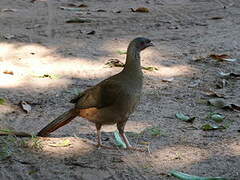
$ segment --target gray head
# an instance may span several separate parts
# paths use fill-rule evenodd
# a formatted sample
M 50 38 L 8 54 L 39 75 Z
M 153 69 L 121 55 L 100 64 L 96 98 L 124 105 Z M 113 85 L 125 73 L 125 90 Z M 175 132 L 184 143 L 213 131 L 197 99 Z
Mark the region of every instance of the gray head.
M 143 37 L 138 37 L 133 40 L 131 42 L 129 46 L 129 47 L 132 46 L 136 46 L 134 47 L 138 49 L 137 50 L 141 51 L 150 46 L 152 46 L 154 45 L 150 42 L 152 41 L 148 39 Z

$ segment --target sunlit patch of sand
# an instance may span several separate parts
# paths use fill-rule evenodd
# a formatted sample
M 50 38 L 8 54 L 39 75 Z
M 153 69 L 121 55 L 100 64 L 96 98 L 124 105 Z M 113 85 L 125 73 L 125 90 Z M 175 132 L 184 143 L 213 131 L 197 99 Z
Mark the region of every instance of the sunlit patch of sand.
M 95 61 L 85 58 L 64 57 L 57 54 L 56 49 L 37 44 L 28 44 L 18 43 L 14 44 L 6 43 L 0 43 L 0 87 L 7 88 L 11 88 L 23 86 L 46 87 L 51 86 L 60 87 L 64 84 L 66 85 L 71 83 L 71 77 L 86 79 L 98 79 L 105 78 L 118 72 L 122 69 L 120 68 L 105 68 L 103 60 Z M 155 49 L 151 49 L 148 51 L 143 51 L 142 56 L 145 64 L 157 67 L 159 71 L 150 72 L 145 70 L 144 72 L 156 77 L 168 77 L 184 75 L 191 73 L 194 70 L 188 66 L 184 65 L 175 65 L 168 67 L 161 65 L 157 60 L 153 60 L 153 57 L 158 57 L 161 62 L 161 53 Z M 106 49 L 112 52 L 114 46 L 104 45 L 100 48 Z M 44 75 L 56 76 L 60 77 L 56 79 L 46 78 L 39 78 Z M 126 48 L 126 43 L 118 43 L 117 45 L 118 49 Z M 120 58 L 125 63 L 125 55 L 116 55 L 116 58 Z M 12 71 L 13 75 L 6 74 L 2 73 L 5 71 Z M 98 59 L 103 59 L 102 57 Z
M 162 169 L 169 169 L 167 170 L 178 169 L 176 168 L 187 166 L 191 164 L 197 163 L 201 161 L 206 159 L 209 155 L 207 150 L 194 147 L 179 145 L 175 145 L 177 146 L 165 147 L 157 150 L 151 153 L 151 156 L 144 156 L 143 157 L 141 153 L 137 153 L 131 154 L 126 156 L 125 159 L 131 166 L 139 167 L 143 168 L 147 170 L 153 170 L 157 172 L 161 172 Z
M 86 142 L 80 138 L 69 137 L 67 138 L 41 138 L 37 141 L 34 139 L 30 139 L 28 140 L 29 148 L 30 148 L 35 151 L 38 151 L 48 156 L 62 159 L 68 157 L 72 157 L 76 156 L 78 157 L 87 154 L 96 149 L 96 147 L 92 144 Z M 63 142 L 67 140 L 69 144 L 64 147 L 65 146 L 55 146 L 53 145 L 65 143 Z
M 232 143 L 228 145 L 228 149 L 229 149 L 231 154 L 236 156 L 240 156 L 240 140 L 237 141 Z

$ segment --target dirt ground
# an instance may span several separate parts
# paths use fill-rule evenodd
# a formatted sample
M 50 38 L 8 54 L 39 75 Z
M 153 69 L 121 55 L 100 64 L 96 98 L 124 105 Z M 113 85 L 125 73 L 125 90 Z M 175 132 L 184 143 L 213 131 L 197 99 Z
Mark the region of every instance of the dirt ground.
M 141 102 L 136 110 L 127 123 L 126 130 L 132 145 L 149 149 L 148 153 L 132 152 L 120 150 L 97 149 L 91 144 L 95 142 L 95 126 L 81 118 L 77 118 L 69 124 L 54 132 L 48 138 L 18 138 L 10 136 L 0 138 L 0 179 L 81 179 L 85 180 L 136 179 L 155 179 L 172 180 L 177 179 L 167 174 L 171 169 L 199 176 L 220 176 L 235 180 L 240 180 L 240 130 L 239 111 L 228 110 L 210 106 L 206 103 L 210 97 L 203 93 L 209 90 L 224 94 L 226 101 L 240 105 L 239 79 L 235 78 L 223 79 L 218 72 L 229 72 L 240 73 L 240 4 L 238 0 L 116 0 L 91 0 L 87 1 L 77 0 L 37 0 L 33 3 L 28 0 L 0 0 L 0 97 L 6 100 L 5 104 L 0 105 L 0 127 L 6 129 L 12 129 L 34 134 L 59 115 L 73 106 L 69 101 L 75 94 L 120 71 L 119 67 L 108 68 L 105 64 L 109 59 L 118 59 L 124 63 L 125 55 L 121 55 L 118 51 L 126 50 L 129 41 L 136 37 L 142 36 L 151 39 L 156 46 L 143 51 L 141 55 L 143 66 L 151 66 L 159 68 L 154 71 L 144 70 L 144 88 Z M 226 117 L 221 124 L 225 129 L 210 131 L 204 131 L 200 128 L 207 123 L 214 123 L 208 118 L 211 113 L 220 113 Z M 106 125 L 103 129 L 103 143 L 114 147 L 113 132 L 117 127 Z M 207 56 L 211 54 L 226 54 L 239 60 L 232 62 L 216 60 Z M 192 124 L 184 122 L 176 118 L 175 114 L 180 112 L 196 118 Z M 27 101 L 33 107 L 29 113 L 25 113 L 18 105 L 20 101 Z M 78 5 L 83 4 L 88 5 L 79 11 L 71 11 L 60 7 L 68 7 L 72 4 Z M 75 18 L 88 19 L 87 23 L 66 23 L 66 21 Z M 149 13 L 132 12 L 131 8 L 135 9 L 139 7 L 145 7 L 149 9 Z M 70 142 L 66 147 L 56 147 L 52 144 L 61 142 Z M 173 78 L 171 82 L 162 82 L 166 79 Z

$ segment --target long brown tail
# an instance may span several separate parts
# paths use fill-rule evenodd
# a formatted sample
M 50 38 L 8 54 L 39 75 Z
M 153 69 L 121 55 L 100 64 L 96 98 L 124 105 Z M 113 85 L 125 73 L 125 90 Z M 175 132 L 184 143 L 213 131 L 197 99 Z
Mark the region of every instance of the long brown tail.
M 52 132 L 68 123 L 72 120 L 77 116 L 78 116 L 78 113 L 76 109 L 74 108 L 66 112 L 61 115 L 54 120 L 42 129 L 37 133 L 37 136 L 46 136 Z

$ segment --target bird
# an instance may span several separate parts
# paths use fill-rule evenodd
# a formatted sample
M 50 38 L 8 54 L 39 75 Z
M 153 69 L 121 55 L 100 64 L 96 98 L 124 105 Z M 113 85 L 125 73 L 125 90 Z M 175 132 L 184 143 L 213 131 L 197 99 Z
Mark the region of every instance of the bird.
M 97 138 L 97 146 L 99 147 L 103 146 L 101 139 L 101 127 L 104 125 L 109 125 L 116 124 L 119 133 L 126 146 L 128 150 L 133 148 L 129 142 L 124 130 L 127 121 L 130 115 L 134 110 L 140 100 L 142 90 L 143 82 L 143 74 L 141 66 L 140 57 L 140 52 L 150 46 L 154 46 L 150 39 L 142 37 L 137 37 L 130 42 L 127 49 L 126 61 L 123 69 L 119 73 L 112 76 L 91 87 L 80 93 L 74 98 L 70 102 L 75 104 L 75 106 L 55 119 L 38 132 L 37 135 L 42 137 L 47 136 L 52 132 L 72 121 L 75 117 L 79 116 L 86 119 L 91 122 L 95 124 L 96 128 Z

